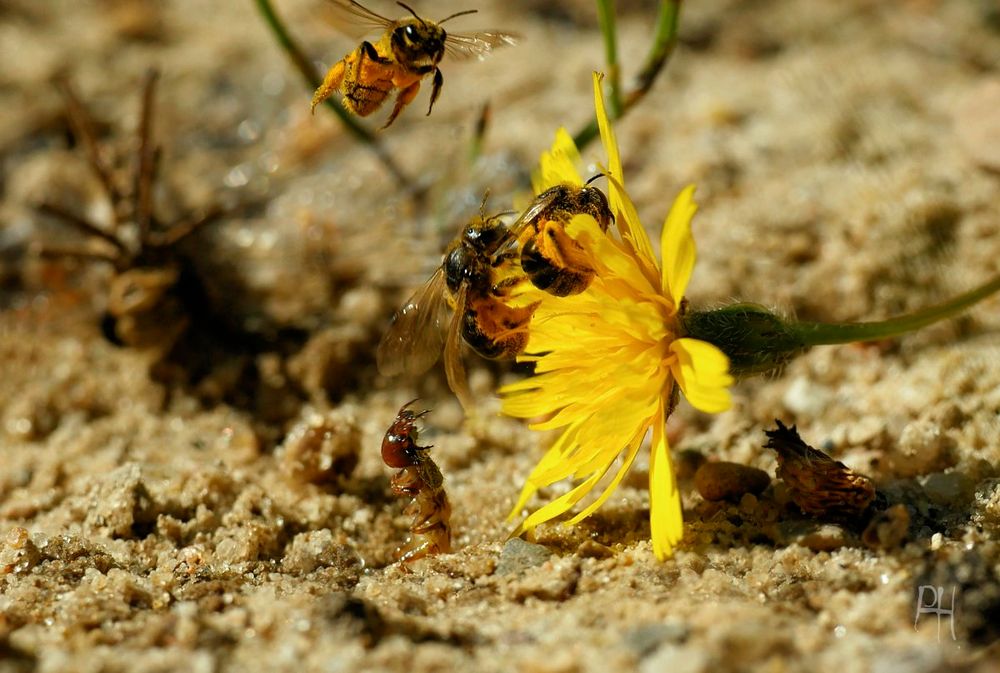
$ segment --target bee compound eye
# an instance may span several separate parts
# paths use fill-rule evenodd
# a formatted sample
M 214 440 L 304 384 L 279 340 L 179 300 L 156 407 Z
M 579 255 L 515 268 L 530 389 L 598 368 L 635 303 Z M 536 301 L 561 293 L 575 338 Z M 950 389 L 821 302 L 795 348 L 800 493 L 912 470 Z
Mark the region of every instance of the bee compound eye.
M 404 34 L 408 39 L 412 40 L 416 38 L 416 31 L 413 25 L 407 25 L 404 30 Z

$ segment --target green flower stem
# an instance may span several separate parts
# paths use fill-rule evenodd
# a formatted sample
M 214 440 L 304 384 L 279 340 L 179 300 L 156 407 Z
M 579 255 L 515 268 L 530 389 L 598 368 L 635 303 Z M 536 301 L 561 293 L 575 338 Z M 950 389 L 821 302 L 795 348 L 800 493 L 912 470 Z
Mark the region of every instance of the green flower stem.
M 684 335 L 714 344 L 730 359 L 730 371 L 734 376 L 743 377 L 777 370 L 813 346 L 861 342 L 896 337 L 957 315 L 1000 290 L 1000 275 L 980 286 L 945 302 L 914 313 L 881 321 L 852 323 L 826 323 L 785 320 L 761 305 L 742 303 L 705 311 L 689 311 L 681 318 Z
M 622 98 L 620 92 L 613 5 L 609 0 L 598 0 L 599 14 L 607 55 L 611 106 L 610 113 L 612 119 L 621 118 L 646 95 L 659 74 L 668 61 L 676 46 L 677 41 L 682 0 L 661 0 L 653 44 L 636 79 L 635 88 Z M 573 136 L 576 146 L 582 149 L 600 135 L 596 117 Z M 608 11 L 612 12 L 611 20 L 606 22 L 602 16 Z
M 315 90 L 323 82 L 321 77 L 278 16 L 269 0 L 255 0 L 258 9 L 279 45 L 283 49 L 310 89 Z M 324 103 L 339 119 L 351 135 L 371 149 L 402 186 L 407 187 L 411 181 L 388 153 L 373 132 L 362 125 L 333 98 L 328 98 Z
M 470 142 L 468 154 L 468 164 L 471 166 L 477 161 L 482 154 L 485 138 L 492 120 L 492 104 L 487 100 L 480 109 Z
M 637 77 L 636 87 L 625 102 L 627 108 L 632 106 L 642 98 L 651 87 L 657 76 L 677 46 L 680 15 L 680 11 L 682 0 L 661 0 L 656 31 L 652 47 Z
M 617 45 L 617 37 L 614 0 L 597 0 L 599 25 L 604 39 L 606 68 L 606 73 L 609 91 L 609 105 L 611 117 L 615 119 L 620 117 L 622 113 L 622 102 L 620 92 L 620 82 Z
M 1000 290 L 1000 275 L 985 284 L 945 302 L 907 315 L 876 322 L 848 323 L 825 323 L 803 322 L 793 323 L 792 328 L 807 346 L 840 344 L 875 340 L 896 337 L 957 315 L 987 297 Z

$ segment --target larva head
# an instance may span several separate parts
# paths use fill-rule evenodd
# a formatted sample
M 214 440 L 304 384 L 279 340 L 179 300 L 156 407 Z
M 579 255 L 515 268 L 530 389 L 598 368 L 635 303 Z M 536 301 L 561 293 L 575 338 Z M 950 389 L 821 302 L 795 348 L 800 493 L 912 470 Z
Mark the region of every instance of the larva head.
M 415 421 L 429 411 L 415 413 L 407 407 L 417 400 L 413 400 L 403 405 L 383 438 L 381 450 L 383 460 L 386 465 L 393 468 L 403 468 L 417 463 L 417 451 L 427 448 L 417 446 L 418 432 Z

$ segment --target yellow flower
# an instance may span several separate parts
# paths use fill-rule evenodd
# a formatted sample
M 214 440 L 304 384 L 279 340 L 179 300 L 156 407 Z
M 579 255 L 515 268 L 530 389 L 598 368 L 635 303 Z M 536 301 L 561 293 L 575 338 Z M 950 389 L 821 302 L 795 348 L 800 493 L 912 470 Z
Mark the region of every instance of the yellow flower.
M 673 204 L 661 232 L 662 268 L 657 262 L 652 245 L 623 186 L 621 160 L 601 95 L 600 76 L 594 73 L 595 106 L 608 163 L 609 199 L 621 240 L 603 232 L 592 217 L 578 214 L 567 224 L 567 233 L 581 245 L 597 274 L 585 292 L 560 298 L 538 292 L 533 298 L 541 301 L 530 325 L 528 346 L 519 360 L 535 362 L 535 375 L 500 389 L 504 413 L 518 418 L 547 418 L 530 426 L 538 430 L 564 429 L 530 475 L 510 517 L 516 517 L 536 490 L 571 477 L 578 485 L 526 517 L 512 535 L 518 535 L 566 512 L 598 485 L 620 455 L 624 459 L 609 484 L 593 502 L 566 523 L 570 526 L 590 515 L 606 501 L 629 470 L 647 433 L 652 429 L 652 452 L 649 477 L 651 530 L 654 552 L 662 560 L 682 538 L 682 513 L 664 428 L 679 388 L 695 409 L 718 413 L 730 407 L 728 359 L 715 345 L 681 335 L 678 312 L 697 255 L 689 224 L 696 210 L 692 186 L 683 190 Z M 569 136 L 561 129 L 551 150 L 543 155 L 534 182 L 536 193 L 561 182 L 583 185 L 576 167 L 578 153 Z
M 572 138 L 565 128 L 561 127 L 557 132 L 552 148 L 548 151 L 541 153 L 538 170 L 532 174 L 532 185 L 535 195 L 539 195 L 546 190 L 556 185 L 566 183 L 579 187 L 583 186 L 584 182 L 577 168 L 581 161 L 579 152 Z

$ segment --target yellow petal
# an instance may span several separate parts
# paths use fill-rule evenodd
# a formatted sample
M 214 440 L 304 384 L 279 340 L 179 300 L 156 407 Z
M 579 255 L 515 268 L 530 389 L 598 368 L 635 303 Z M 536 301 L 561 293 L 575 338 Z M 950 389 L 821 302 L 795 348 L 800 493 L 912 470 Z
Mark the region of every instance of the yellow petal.
M 539 488 L 549 485 L 554 482 L 539 479 L 538 475 L 547 470 L 553 465 L 558 464 L 562 455 L 570 445 L 574 444 L 579 424 L 568 428 L 553 444 L 532 471 L 525 483 L 518 500 L 507 517 L 509 522 L 518 516 L 531 497 Z
M 595 71 L 592 77 L 595 100 L 595 111 L 601 139 L 608 161 L 608 173 L 624 186 L 624 180 L 622 166 L 615 135 L 608 116 L 604 100 L 602 86 L 603 74 Z
M 518 500 L 507 516 L 507 522 L 513 521 L 520 513 L 528 501 L 539 488 L 530 481 L 526 481 L 519 496 Z
M 511 533 L 509 537 L 517 537 L 522 533 L 532 529 L 543 523 L 559 516 L 570 509 L 592 489 L 603 475 L 603 472 L 597 472 L 589 478 L 570 491 L 537 510 L 530 515 Z
M 663 286 L 677 305 L 683 299 L 696 259 L 696 247 L 691 231 L 691 221 L 697 209 L 697 204 L 693 201 L 694 185 L 688 185 L 676 198 L 666 219 L 661 234 L 662 278 Z
M 568 446 L 562 457 L 561 463 L 532 473 L 532 480 L 554 483 L 570 476 L 580 478 L 599 470 L 606 471 L 623 450 L 627 449 L 636 434 L 644 431 L 649 425 L 655 405 L 651 408 L 610 404 L 598 409 L 580 423 L 580 431 L 577 439 L 573 446 Z M 616 409 L 616 414 L 600 413 L 609 408 Z M 610 418 L 610 422 L 600 423 L 603 418 Z M 641 415 L 634 412 L 637 409 L 642 409 Z
M 549 151 L 542 153 L 539 163 L 539 168 L 532 174 L 532 186 L 536 195 L 554 186 L 564 183 L 569 183 L 580 187 L 584 184 L 577 167 L 581 162 L 580 154 L 572 138 L 565 128 L 561 127 L 557 132 L 552 146 Z
M 554 467 L 562 467 L 566 460 L 565 456 L 572 451 L 577 445 L 575 437 L 578 426 L 568 430 L 562 434 L 533 469 L 526 481 L 534 485 L 536 489 L 545 487 L 559 481 L 572 474 L 572 468 L 557 477 L 548 477 L 546 473 Z
M 672 342 L 669 350 L 677 356 L 677 361 L 671 365 L 671 370 L 683 393 L 692 406 L 707 413 L 717 413 L 727 410 L 731 405 L 731 397 L 728 388 L 733 382 L 733 378 L 728 372 L 728 358 L 716 346 L 700 340 L 689 338 L 681 338 Z
M 672 555 L 673 549 L 683 536 L 683 517 L 680 498 L 671 464 L 668 445 L 665 433 L 665 415 L 661 405 L 653 425 L 653 442 L 649 478 L 651 538 L 655 555 L 660 561 Z
M 616 215 L 616 226 L 621 234 L 623 240 L 630 248 L 633 256 L 639 260 L 643 272 L 656 271 L 657 267 L 654 254 L 649 236 L 639 219 L 636 207 L 620 182 L 615 177 L 608 175 L 611 206 Z M 650 282 L 659 282 L 658 273 L 655 278 L 650 278 Z
M 653 260 L 653 251 L 648 235 L 643 228 L 634 205 L 625 190 L 622 164 L 614 131 L 608 116 L 601 84 L 604 74 L 593 72 L 593 84 L 595 103 L 595 111 L 601 138 L 608 161 L 609 197 L 611 208 L 616 215 L 616 225 L 625 240 L 649 260 Z
M 604 503 L 617 488 L 633 464 L 647 429 L 645 425 L 631 441 L 622 464 L 614 478 L 597 499 L 578 514 L 566 522 L 567 526 L 574 525 L 591 515 L 595 511 Z

